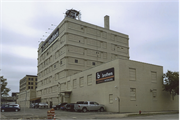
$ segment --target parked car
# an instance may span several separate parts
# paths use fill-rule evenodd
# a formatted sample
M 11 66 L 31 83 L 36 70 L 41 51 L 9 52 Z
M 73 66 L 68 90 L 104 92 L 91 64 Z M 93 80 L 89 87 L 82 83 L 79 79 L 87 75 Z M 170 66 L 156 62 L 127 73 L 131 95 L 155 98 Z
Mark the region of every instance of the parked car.
M 62 106 L 68 103 L 60 103 L 57 105 L 53 105 L 52 108 L 54 108 L 56 110 L 60 109 L 61 107 Z
M 4 104 L 6 105 L 2 105 L 1 108 L 1 112 L 10 111 L 16 111 L 16 112 L 20 111 L 20 107 L 17 105 L 15 105 L 11 104 L 13 105 L 9 104 Z
M 66 106 L 67 104 L 63 105 L 62 105 L 60 109 L 62 110 L 66 110 Z
M 39 103 L 35 103 L 33 107 L 34 108 L 39 108 Z
M 36 103 L 31 103 L 30 106 L 30 108 L 34 108 Z
M 39 103 L 39 108 L 48 108 L 48 104 L 46 103 Z
M 74 111 L 74 104 L 76 103 L 69 103 L 65 106 L 67 111 Z
M 85 112 L 89 111 L 98 110 L 102 112 L 105 111 L 105 106 L 103 105 L 101 105 L 96 102 L 88 101 L 86 101 L 82 104 L 75 104 L 74 107 L 75 111 L 81 111 Z
M 18 104 L 9 104 L 17 107 L 20 107 L 20 105 Z

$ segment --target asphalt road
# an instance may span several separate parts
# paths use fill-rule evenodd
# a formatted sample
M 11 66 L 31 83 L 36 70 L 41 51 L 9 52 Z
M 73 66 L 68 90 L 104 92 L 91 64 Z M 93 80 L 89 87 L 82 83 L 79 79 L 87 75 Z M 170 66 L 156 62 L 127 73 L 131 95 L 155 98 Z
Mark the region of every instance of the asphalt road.
M 125 120 L 130 119 L 128 120 L 135 119 L 142 119 L 151 120 L 156 119 L 154 120 L 160 119 L 171 120 L 169 119 L 178 120 L 179 118 L 179 114 L 162 114 L 144 115 L 137 115 L 128 117 L 129 114 L 127 113 L 120 113 L 104 112 L 88 112 L 84 113 L 80 112 L 71 112 L 67 111 L 55 110 L 55 114 L 57 119 L 61 120 L 68 119 L 68 120 L 73 119 L 93 119 L 107 119 L 118 119 Z M 26 119 L 47 119 L 47 111 L 51 110 L 49 109 L 39 109 L 27 108 L 25 109 L 21 109 L 21 111 L 17 112 L 1 112 L 1 120 L 6 119 Z

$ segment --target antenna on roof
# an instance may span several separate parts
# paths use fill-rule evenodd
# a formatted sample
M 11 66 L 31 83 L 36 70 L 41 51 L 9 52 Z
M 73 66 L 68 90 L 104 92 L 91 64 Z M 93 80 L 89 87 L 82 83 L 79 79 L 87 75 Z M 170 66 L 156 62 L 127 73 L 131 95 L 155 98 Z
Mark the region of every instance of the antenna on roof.
M 73 9 L 69 9 L 71 10 L 67 10 L 65 14 L 65 17 L 69 17 L 75 19 L 81 20 L 81 15 L 80 11 L 75 10 Z

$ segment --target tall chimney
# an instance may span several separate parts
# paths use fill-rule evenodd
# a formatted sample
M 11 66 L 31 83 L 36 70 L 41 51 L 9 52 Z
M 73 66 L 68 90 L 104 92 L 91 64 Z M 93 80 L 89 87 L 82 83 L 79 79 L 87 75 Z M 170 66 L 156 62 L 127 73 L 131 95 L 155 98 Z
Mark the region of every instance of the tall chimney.
M 107 15 L 105 16 L 104 17 L 104 28 L 109 29 L 109 16 Z

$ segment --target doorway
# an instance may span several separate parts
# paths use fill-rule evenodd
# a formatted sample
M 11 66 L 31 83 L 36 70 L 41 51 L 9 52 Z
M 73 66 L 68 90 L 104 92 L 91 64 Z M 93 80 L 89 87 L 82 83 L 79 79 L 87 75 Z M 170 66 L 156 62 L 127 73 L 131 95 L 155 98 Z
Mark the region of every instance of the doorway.
M 51 109 L 53 104 L 52 101 L 50 101 L 50 107 Z

